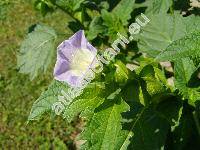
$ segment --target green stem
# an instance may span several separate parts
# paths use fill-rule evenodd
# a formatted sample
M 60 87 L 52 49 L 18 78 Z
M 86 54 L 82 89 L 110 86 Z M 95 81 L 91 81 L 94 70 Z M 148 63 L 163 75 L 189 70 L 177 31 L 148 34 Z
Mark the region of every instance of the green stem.
M 68 37 L 72 36 L 72 34 L 62 33 L 57 32 L 57 35 L 60 36 L 68 36 Z
M 173 0 L 170 1 L 172 1 L 172 5 L 170 7 L 170 13 L 173 14 L 174 14 L 174 4 Z

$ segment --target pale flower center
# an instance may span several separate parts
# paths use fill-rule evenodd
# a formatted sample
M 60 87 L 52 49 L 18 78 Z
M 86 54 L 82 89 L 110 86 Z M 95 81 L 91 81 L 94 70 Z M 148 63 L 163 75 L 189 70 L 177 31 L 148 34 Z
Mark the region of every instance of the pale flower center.
M 76 53 L 72 55 L 72 60 L 70 64 L 70 68 L 73 74 L 79 76 L 85 73 L 85 72 L 88 68 L 89 66 L 92 62 L 95 56 L 90 50 L 86 49 L 80 49 L 82 50 L 78 50 L 75 52 Z

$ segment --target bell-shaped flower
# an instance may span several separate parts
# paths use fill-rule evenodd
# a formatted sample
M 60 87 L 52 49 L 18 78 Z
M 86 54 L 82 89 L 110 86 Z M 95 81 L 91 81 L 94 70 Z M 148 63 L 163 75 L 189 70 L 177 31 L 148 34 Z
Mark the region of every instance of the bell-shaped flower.
M 70 85 L 74 87 L 78 87 L 82 85 L 81 84 L 86 75 L 87 72 L 93 67 L 95 63 L 95 59 L 97 51 L 87 40 L 85 37 L 84 32 L 83 30 L 80 30 L 67 40 L 63 41 L 58 47 L 57 52 L 57 61 L 54 70 L 54 78 L 57 80 L 66 82 Z

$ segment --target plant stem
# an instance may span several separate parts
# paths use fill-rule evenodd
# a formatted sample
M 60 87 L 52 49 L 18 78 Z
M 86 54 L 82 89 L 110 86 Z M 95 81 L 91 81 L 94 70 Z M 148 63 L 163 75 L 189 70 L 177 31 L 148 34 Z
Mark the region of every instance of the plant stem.
M 173 0 L 170 1 L 172 1 L 172 5 L 170 7 L 170 13 L 173 14 L 174 14 L 174 4 Z

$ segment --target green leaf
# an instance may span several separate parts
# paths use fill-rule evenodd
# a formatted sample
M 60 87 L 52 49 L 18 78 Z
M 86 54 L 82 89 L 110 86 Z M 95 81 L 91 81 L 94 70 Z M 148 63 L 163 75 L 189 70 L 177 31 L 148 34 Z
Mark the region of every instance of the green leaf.
M 118 16 L 121 21 L 123 25 L 127 25 L 128 24 L 128 20 L 131 19 L 131 14 L 134 8 L 134 6 L 135 0 L 121 0 L 118 4 L 112 11 L 116 16 Z
M 199 27 L 200 21 L 200 16 L 191 15 L 188 17 L 184 17 L 184 22 L 186 25 L 186 29 L 188 34 L 194 32 L 200 31 L 200 25 Z
M 166 119 L 171 126 L 172 130 L 177 126 L 178 126 L 182 113 L 182 109 L 183 109 L 182 105 L 182 101 L 178 98 L 172 95 L 169 97 L 164 101 L 163 101 L 156 106 L 156 111 L 158 111 L 160 116 L 161 116 Z
M 149 92 L 147 93 L 152 97 L 148 98 L 153 102 L 159 103 L 160 101 L 164 99 L 164 97 L 168 96 L 169 92 L 167 89 L 166 83 L 166 79 L 162 71 L 156 67 L 154 67 L 151 65 L 147 65 L 141 70 L 140 75 L 142 79 L 143 79 L 145 83 L 140 84 L 142 85 L 143 92 L 145 91 Z
M 111 43 L 115 40 L 117 39 L 117 34 L 118 32 L 124 34 L 122 33 L 126 33 L 126 32 L 121 22 L 120 21 L 119 16 L 117 16 L 113 13 L 106 11 L 108 10 L 103 9 L 101 12 L 102 15 L 101 16 L 103 20 L 103 26 L 104 24 L 107 28 L 107 32 L 105 33 L 108 33 L 104 35 L 109 36 L 109 43 Z
M 17 65 L 20 69 L 20 73 L 22 73 L 29 74 L 31 80 L 35 78 L 38 74 L 39 71 L 45 72 L 47 69 L 52 60 L 53 54 L 54 56 L 55 41 L 57 38 L 55 31 L 51 28 L 46 26 L 41 25 L 37 25 L 34 31 L 28 34 L 27 38 L 25 40 L 22 44 L 20 51 L 20 52 L 17 57 Z
M 198 131 L 195 124 L 193 113 L 192 114 L 193 110 L 185 104 L 183 108 L 182 116 L 181 117 L 178 126 L 177 125 L 174 131 L 173 129 L 173 131 L 169 137 L 171 142 L 172 143 L 167 145 L 169 149 L 183 150 L 184 149 L 190 149 L 192 144 L 192 146 L 194 150 L 199 149 L 199 136 Z
M 65 108 L 64 117 L 65 118 L 66 118 L 68 122 L 71 122 L 73 118 L 83 111 L 87 111 L 88 108 L 91 111 L 95 109 L 97 107 L 103 102 L 105 98 L 102 95 L 105 89 L 104 85 L 100 83 L 92 83 L 85 88 L 87 89 L 84 89 L 83 94 L 82 94 L 73 100 L 73 101 L 69 106 Z
M 193 106 L 196 100 L 200 100 L 200 89 L 195 87 L 189 87 L 189 85 L 188 83 L 191 78 L 193 74 L 197 69 L 194 64 L 193 61 L 188 58 L 182 58 L 184 59 L 177 60 L 175 63 L 175 70 L 174 68 L 175 76 L 175 86 L 182 94 L 185 99 L 189 99 L 189 103 Z
M 79 9 L 81 5 L 81 3 L 82 3 L 86 0 L 57 0 L 55 1 L 56 5 L 57 5 L 62 8 L 70 12 L 70 13 L 74 13 L 77 9 Z
M 151 56 L 155 57 L 156 56 L 161 52 L 165 50 L 172 42 L 181 38 L 185 35 L 186 30 L 186 26 L 183 22 L 183 18 L 181 15 L 177 14 L 173 15 L 165 14 L 159 13 L 161 14 L 156 14 L 148 16 L 148 17 L 150 20 L 150 21 L 146 26 L 141 28 L 141 33 L 138 35 L 136 35 L 136 38 L 138 38 L 138 44 L 139 50 L 148 54 Z
M 128 135 L 127 133 L 127 138 L 129 138 L 133 131 L 133 136 L 130 140 L 130 144 L 128 148 L 128 149 L 133 150 L 131 149 L 138 150 L 154 150 L 159 149 L 164 145 L 165 141 L 168 131 L 169 127 L 170 127 L 168 122 L 155 111 L 150 107 L 150 108 L 143 107 L 140 112 L 136 115 L 132 122 L 128 123 L 129 125 L 130 131 Z
M 129 76 L 129 72 L 125 65 L 120 61 L 117 61 L 115 64 L 116 68 L 115 77 L 116 82 L 122 83 L 126 83 L 127 79 L 128 81 Z
M 36 120 L 40 119 L 41 116 L 46 112 L 55 112 L 52 109 L 53 104 L 56 102 L 58 102 L 58 96 L 62 94 L 61 93 L 62 90 L 67 91 L 68 87 L 69 88 L 66 83 L 61 82 L 54 80 L 53 81 L 48 88 L 47 91 L 43 92 L 39 98 L 35 101 L 32 107 L 32 109 L 28 118 L 28 120 Z
M 89 32 L 88 30 L 87 35 L 88 40 L 92 40 L 96 38 L 100 32 L 101 33 L 104 32 L 106 27 L 102 25 L 103 21 L 98 15 L 97 17 L 93 17 L 95 18 L 91 21 L 89 28 Z
M 101 150 L 116 150 L 123 145 L 123 143 L 125 136 L 126 131 L 122 130 L 121 121 L 122 120 L 121 113 L 127 111 L 130 107 L 121 99 L 116 100 L 116 97 L 115 100 L 109 100 L 105 101 L 102 105 L 95 109 L 95 111 L 91 117 L 85 129 L 82 133 L 80 138 L 84 140 L 87 140 L 85 144 L 82 147 L 82 149 Z
M 193 32 L 195 33 L 191 33 L 176 41 L 171 44 L 167 49 L 157 56 L 157 60 L 161 61 L 166 60 L 172 61 L 179 60 L 179 59 L 189 57 L 193 59 L 199 59 L 200 57 L 200 32 Z
M 34 4 L 36 9 L 37 9 L 38 11 L 39 9 L 43 16 L 44 16 L 48 13 L 46 12 L 50 12 L 54 10 L 55 8 L 55 7 L 50 0 L 36 0 Z
M 159 13 L 161 14 L 157 14 L 149 15 L 150 22 L 144 27 L 141 28 L 141 32 L 140 34 L 135 36 L 136 38 L 134 39 L 138 39 L 138 46 L 140 50 L 140 51 L 144 52 L 150 55 L 151 56 L 156 57 L 159 53 L 164 51 L 172 43 L 185 38 L 186 37 L 191 33 L 194 33 L 195 30 L 197 34 L 200 30 L 199 25 L 199 19 L 200 17 L 190 16 L 185 18 L 181 16 L 182 15 L 175 13 L 174 15 Z M 162 26 L 159 25 L 162 24 Z
M 172 0 L 152 0 L 152 1 L 148 7 L 147 8 L 146 13 L 148 14 L 152 13 L 154 14 L 163 13 L 167 13 L 167 12 L 172 4 L 173 4 Z

